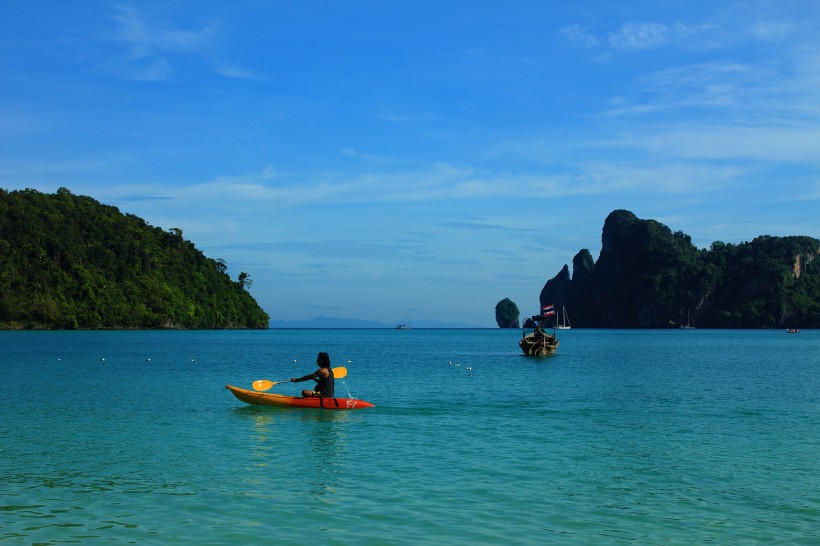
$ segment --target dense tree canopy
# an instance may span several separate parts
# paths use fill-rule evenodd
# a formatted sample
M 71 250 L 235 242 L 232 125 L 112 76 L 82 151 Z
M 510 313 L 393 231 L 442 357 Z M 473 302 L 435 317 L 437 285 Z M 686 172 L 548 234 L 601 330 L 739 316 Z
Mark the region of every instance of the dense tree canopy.
M 653 220 L 641 220 L 629 211 L 619 210 L 608 215 L 602 233 L 602 249 L 598 261 L 593 263 L 588 250 L 581 250 L 573 261 L 574 271 L 571 279 L 567 266 L 544 286 L 539 302 L 566 306 L 573 317 L 573 325 L 581 327 L 669 327 L 685 323 L 691 314 L 699 327 L 731 328 L 784 327 L 820 328 L 820 240 L 804 236 L 783 237 L 761 236 L 750 242 L 734 245 L 717 241 L 708 249 L 698 249 L 691 242 L 690 237 L 679 231 L 674 233 L 666 226 Z
M 495 312 L 496 322 L 500 328 L 519 328 L 519 309 L 515 303 L 507 297 L 496 304 Z
M 208 258 L 183 237 L 181 229 L 173 227 L 167 231 L 151 226 L 136 216 L 122 213 L 115 207 L 104 205 L 89 197 L 74 195 L 63 187 L 54 196 L 30 190 L 8 192 L 0 190 L 0 328 L 267 328 L 269 317 L 245 289 L 251 284 L 248 274 L 243 272 L 235 283 L 227 274 L 225 261 Z

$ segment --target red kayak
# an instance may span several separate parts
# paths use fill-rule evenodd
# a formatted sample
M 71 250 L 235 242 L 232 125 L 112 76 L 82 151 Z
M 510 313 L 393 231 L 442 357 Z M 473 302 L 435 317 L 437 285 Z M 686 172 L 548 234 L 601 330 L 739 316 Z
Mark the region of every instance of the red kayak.
M 239 400 L 249 404 L 269 406 L 342 410 L 358 409 L 374 407 L 372 403 L 353 398 L 338 398 L 298 397 L 243 389 L 235 386 L 225 385 Z

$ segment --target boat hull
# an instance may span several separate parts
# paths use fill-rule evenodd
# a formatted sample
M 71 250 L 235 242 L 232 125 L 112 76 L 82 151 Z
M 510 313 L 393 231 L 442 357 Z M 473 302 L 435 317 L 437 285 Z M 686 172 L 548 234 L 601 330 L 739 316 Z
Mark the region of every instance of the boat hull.
M 261 392 L 241 388 L 226 384 L 226 388 L 232 392 L 236 398 L 248 404 L 279 407 L 308 408 L 335 410 L 348 410 L 374 407 L 374 405 L 366 401 L 353 398 L 342 398 L 338 397 L 328 398 L 308 397 L 308 398 Z
M 525 355 L 532 356 L 545 356 L 554 354 L 557 350 L 560 342 L 556 337 L 531 334 L 525 336 L 519 341 L 519 345 Z

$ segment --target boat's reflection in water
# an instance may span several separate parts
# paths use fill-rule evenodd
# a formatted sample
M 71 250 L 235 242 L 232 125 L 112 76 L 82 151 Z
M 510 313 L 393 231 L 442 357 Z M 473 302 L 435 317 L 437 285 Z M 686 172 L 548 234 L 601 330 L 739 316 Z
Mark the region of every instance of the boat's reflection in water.
M 246 406 L 233 410 L 252 424 L 250 431 L 253 442 L 249 443 L 252 462 L 248 469 L 249 484 L 254 490 L 254 495 L 269 495 L 273 498 L 280 498 L 285 490 L 297 495 L 306 493 L 320 501 L 331 503 L 339 492 L 347 459 L 347 428 L 352 418 L 351 412 L 326 410 Z

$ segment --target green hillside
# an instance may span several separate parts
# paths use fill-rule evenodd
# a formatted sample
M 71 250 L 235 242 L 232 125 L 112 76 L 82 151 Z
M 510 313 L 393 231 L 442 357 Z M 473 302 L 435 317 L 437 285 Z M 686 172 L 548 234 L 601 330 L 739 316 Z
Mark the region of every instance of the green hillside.
M 225 263 L 205 256 L 175 228 L 164 231 L 131 214 L 123 214 L 115 207 L 104 205 L 89 197 L 74 195 L 64 187 L 53 195 L 31 190 L 0 192 L 0 328 L 42 328 L 71 329 L 128 328 L 140 329 L 169 328 L 211 329 L 216 328 L 268 328 L 269 317 L 246 290 L 250 282 L 245 272 L 235 282 L 227 275 Z

